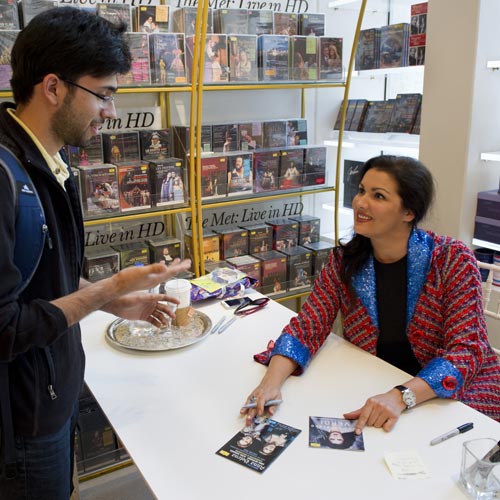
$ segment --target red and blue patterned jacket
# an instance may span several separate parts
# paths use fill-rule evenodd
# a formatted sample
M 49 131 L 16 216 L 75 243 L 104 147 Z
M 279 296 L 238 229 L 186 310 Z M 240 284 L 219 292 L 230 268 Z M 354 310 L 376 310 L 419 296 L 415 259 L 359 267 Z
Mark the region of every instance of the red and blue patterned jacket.
M 495 419 L 500 421 L 500 364 L 489 343 L 482 305 L 481 279 L 473 253 L 462 242 L 415 228 L 410 237 L 408 248 L 407 315 L 406 333 L 414 353 L 422 368 L 417 376 L 425 380 L 439 397 L 456 399 Z M 350 308 L 350 294 L 340 278 L 342 249 L 332 252 L 329 262 L 316 281 L 311 294 L 299 313 L 285 328 L 272 349 L 254 358 L 267 364 L 274 354 L 284 355 L 298 363 L 297 375 L 303 371 L 331 332 L 334 321 L 340 311 L 343 318 L 343 335 L 350 342 L 375 356 L 379 332 L 373 256 L 353 278 L 353 285 L 357 296 Z

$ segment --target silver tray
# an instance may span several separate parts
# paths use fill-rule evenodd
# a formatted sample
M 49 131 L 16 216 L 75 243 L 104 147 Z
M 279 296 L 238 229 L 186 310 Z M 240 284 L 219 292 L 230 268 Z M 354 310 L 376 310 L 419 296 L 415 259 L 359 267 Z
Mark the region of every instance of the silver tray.
M 112 322 L 107 329 L 105 337 L 109 344 L 116 348 L 120 349 L 140 351 L 160 351 L 176 349 L 191 345 L 200 341 L 210 334 L 212 326 L 211 319 L 205 314 L 196 310 L 189 325 L 180 327 L 173 326 L 169 329 L 167 328 L 159 329 L 153 327 L 152 332 L 148 335 L 131 335 L 131 321 L 120 318 Z

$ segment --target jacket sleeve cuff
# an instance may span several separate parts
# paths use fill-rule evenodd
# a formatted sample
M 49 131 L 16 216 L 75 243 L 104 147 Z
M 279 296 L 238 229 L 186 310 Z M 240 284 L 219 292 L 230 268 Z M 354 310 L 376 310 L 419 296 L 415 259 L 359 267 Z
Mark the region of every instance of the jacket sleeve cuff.
M 438 397 L 443 398 L 451 398 L 462 386 L 464 381 L 461 372 L 449 361 L 443 358 L 434 358 L 416 375 L 428 383 Z
M 292 335 L 283 333 L 276 341 L 270 341 L 267 346 L 266 350 L 260 353 L 254 355 L 254 360 L 267 366 L 274 355 L 281 355 L 286 357 L 297 363 L 299 365 L 293 373 L 293 375 L 300 375 L 304 370 L 311 358 L 309 350 L 294 337 Z

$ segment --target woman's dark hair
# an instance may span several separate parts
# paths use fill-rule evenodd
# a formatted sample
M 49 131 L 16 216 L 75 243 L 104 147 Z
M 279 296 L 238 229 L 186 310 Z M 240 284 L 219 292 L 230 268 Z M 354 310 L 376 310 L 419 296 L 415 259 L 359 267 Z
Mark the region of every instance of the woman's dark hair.
M 414 218 L 411 223 L 414 227 L 424 218 L 434 199 L 434 183 L 431 173 L 423 163 L 413 158 L 398 156 L 382 155 L 370 159 L 361 167 L 360 181 L 369 170 L 374 169 L 387 173 L 395 180 L 398 186 L 397 191 L 402 200 L 403 208 L 413 213 Z M 341 267 L 341 277 L 353 296 L 352 277 L 361 267 L 369 256 L 372 250 L 370 239 L 364 236 L 356 234 L 347 244 L 339 244 L 343 251 Z
M 115 25 L 103 18 L 72 7 L 60 7 L 45 11 L 34 17 L 16 38 L 11 54 L 12 77 L 11 84 L 16 104 L 27 104 L 33 95 L 33 87 L 49 73 L 53 73 L 69 81 L 76 81 L 83 76 L 101 77 L 129 72 L 131 65 L 131 54 L 125 38 L 126 26 L 123 22 Z

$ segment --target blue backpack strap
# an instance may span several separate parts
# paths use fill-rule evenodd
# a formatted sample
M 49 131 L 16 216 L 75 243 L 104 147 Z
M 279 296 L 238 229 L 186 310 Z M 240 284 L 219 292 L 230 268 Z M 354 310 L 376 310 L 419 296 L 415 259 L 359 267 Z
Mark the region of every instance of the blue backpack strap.
M 28 284 L 36 270 L 41 258 L 45 242 L 47 227 L 44 212 L 37 192 L 27 172 L 13 153 L 7 148 L 0 144 L 0 164 L 6 172 L 10 180 L 16 205 L 16 237 L 14 253 L 14 262 L 22 274 L 22 282 L 15 292 L 20 293 Z

